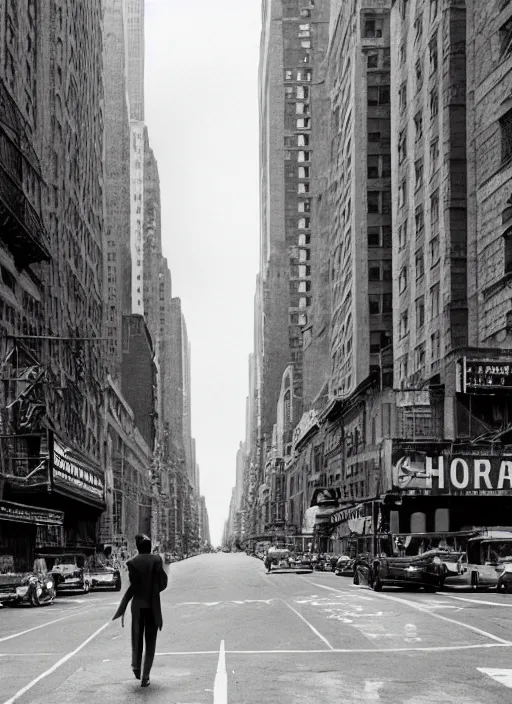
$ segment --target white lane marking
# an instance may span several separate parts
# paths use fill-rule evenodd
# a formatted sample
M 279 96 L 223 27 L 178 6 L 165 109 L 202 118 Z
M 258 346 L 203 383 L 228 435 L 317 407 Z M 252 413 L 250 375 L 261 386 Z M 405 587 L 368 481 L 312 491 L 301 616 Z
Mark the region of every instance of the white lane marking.
M 298 616 L 313 632 L 319 638 L 325 643 L 330 650 L 334 650 L 333 646 L 330 643 L 307 619 L 302 616 L 303 615 L 284 600 L 282 600 L 284 604 Z
M 28 657 L 32 658 L 37 657 L 45 657 L 50 656 L 55 654 L 53 653 L 34 653 L 30 652 L 28 653 L 0 653 L 0 658 Z
M 4 642 L 23 635 L 48 626 L 56 623 L 66 619 L 76 614 L 76 610 L 66 616 L 61 617 L 57 619 L 52 620 L 31 628 L 5 636 L 0 638 L 0 642 Z M 85 608 L 80 610 L 85 611 Z
M 485 649 L 498 648 L 507 648 L 512 646 L 512 644 L 486 643 L 484 644 L 479 644 L 452 646 L 426 646 L 420 647 L 386 648 L 344 649 L 334 648 L 331 650 L 321 649 L 307 650 L 289 650 L 285 649 L 271 650 L 231 650 L 225 651 L 225 654 L 234 655 L 269 654 L 314 654 L 321 653 L 325 654 L 332 653 L 356 654 L 367 653 L 382 654 L 398 652 L 436 652 Z M 156 657 L 175 656 L 191 656 L 218 655 L 220 651 L 215 650 L 211 651 L 175 651 L 156 653 Z
M 108 621 L 84 641 L 74 650 L 65 655 L 52 666 L 15 693 L 12 697 L 5 701 L 3 704 L 12 704 L 42 680 L 54 672 L 79 652 L 104 630 L 106 628 L 110 625 L 111 621 Z
M 378 594 L 380 598 L 396 602 L 397 603 L 404 604 L 421 612 L 428 614 L 433 617 L 472 631 L 489 639 L 501 644 L 511 646 L 512 642 L 501 638 L 476 627 L 436 613 L 423 607 L 419 604 L 410 600 L 392 596 L 388 594 L 383 594 L 380 591 Z M 330 587 L 324 587 L 332 591 L 337 591 L 342 594 L 341 590 L 337 590 Z M 323 587 L 323 585 L 315 583 L 315 586 Z
M 456 596 L 443 593 L 443 597 L 447 597 L 448 598 L 471 603 L 487 605 L 496 606 L 502 606 L 512 608 L 512 603 L 495 602 L 483 600 L 473 599 L 461 597 Z
M 220 644 L 218 664 L 214 684 L 214 695 L 213 700 L 214 704 L 227 704 L 228 700 L 227 695 L 228 688 L 227 679 L 227 674 L 225 658 L 225 644 L 223 639 Z
M 488 676 L 503 685 L 509 688 L 512 688 L 512 670 L 510 669 L 481 668 L 477 668 L 478 671 Z

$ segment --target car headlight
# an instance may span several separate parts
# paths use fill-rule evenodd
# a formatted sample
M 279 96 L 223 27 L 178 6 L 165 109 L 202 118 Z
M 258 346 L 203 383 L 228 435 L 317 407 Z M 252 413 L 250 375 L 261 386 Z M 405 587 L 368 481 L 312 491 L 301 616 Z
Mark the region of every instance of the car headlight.
M 418 568 L 412 565 L 407 568 L 407 571 L 411 572 L 415 572 L 418 571 Z
M 437 565 L 441 565 L 442 563 L 442 561 L 440 557 L 439 556 L 435 556 L 432 561 L 433 563 Z
M 46 584 L 46 588 L 49 590 L 51 590 L 53 587 L 54 586 L 52 581 L 48 581 Z
M 27 586 L 21 586 L 16 588 L 16 595 L 22 597 L 26 595 L 28 591 L 29 587 Z

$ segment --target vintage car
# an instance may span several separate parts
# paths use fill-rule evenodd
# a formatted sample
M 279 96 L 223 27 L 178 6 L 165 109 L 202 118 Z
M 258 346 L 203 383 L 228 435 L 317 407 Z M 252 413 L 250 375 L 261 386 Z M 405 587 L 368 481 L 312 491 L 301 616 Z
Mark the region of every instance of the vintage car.
M 49 568 L 49 572 L 52 576 L 55 583 L 57 594 L 63 591 L 73 590 L 78 590 L 85 595 L 90 591 L 92 584 L 92 580 L 90 571 L 88 567 L 88 558 L 85 554 L 77 552 L 78 553 L 69 553 L 39 554 L 38 558 L 44 558 Z
M 410 557 L 391 557 L 383 556 L 379 557 L 361 556 L 355 560 L 354 584 L 366 584 L 376 591 L 380 591 L 387 586 L 403 587 L 415 590 L 422 588 L 426 591 L 435 592 L 441 587 L 444 572 L 442 568 L 442 561 L 436 551 L 428 551 L 422 554 Z
M 53 578 L 36 560 L 34 564 L 32 572 L 14 572 L 0 573 L 0 605 L 17 605 L 26 604 L 32 606 L 50 605 L 54 601 L 56 594 L 56 590 Z
M 475 590 L 495 588 L 501 591 L 509 591 L 509 585 L 512 581 L 512 530 L 498 529 L 481 529 L 478 534 L 469 539 L 467 550 L 467 568 L 470 586 Z
M 335 573 L 338 576 L 346 576 L 353 577 L 355 573 L 354 566 L 355 560 L 346 555 L 341 555 L 338 559 L 336 564 Z
M 103 588 L 113 589 L 120 592 L 122 584 L 121 575 L 119 569 L 114 568 L 96 561 L 89 569 L 90 581 L 90 589 Z

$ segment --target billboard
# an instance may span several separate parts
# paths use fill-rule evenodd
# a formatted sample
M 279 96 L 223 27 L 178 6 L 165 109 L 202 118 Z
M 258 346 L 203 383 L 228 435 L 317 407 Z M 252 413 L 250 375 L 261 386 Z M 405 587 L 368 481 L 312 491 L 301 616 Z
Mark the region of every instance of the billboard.
M 466 447 L 466 451 L 458 453 L 449 450 L 437 453 L 401 450 L 394 451 L 392 464 L 393 480 L 393 487 L 407 493 L 444 495 L 512 495 L 512 454 L 491 455 L 468 452 Z

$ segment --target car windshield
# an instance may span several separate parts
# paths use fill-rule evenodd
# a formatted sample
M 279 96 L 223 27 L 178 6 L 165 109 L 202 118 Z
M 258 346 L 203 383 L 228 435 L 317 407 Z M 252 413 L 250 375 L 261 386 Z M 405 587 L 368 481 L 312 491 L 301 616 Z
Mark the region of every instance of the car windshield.
M 501 563 L 512 562 L 512 541 L 505 541 L 503 542 L 496 542 L 482 543 L 482 554 L 484 562 L 495 563 Z

